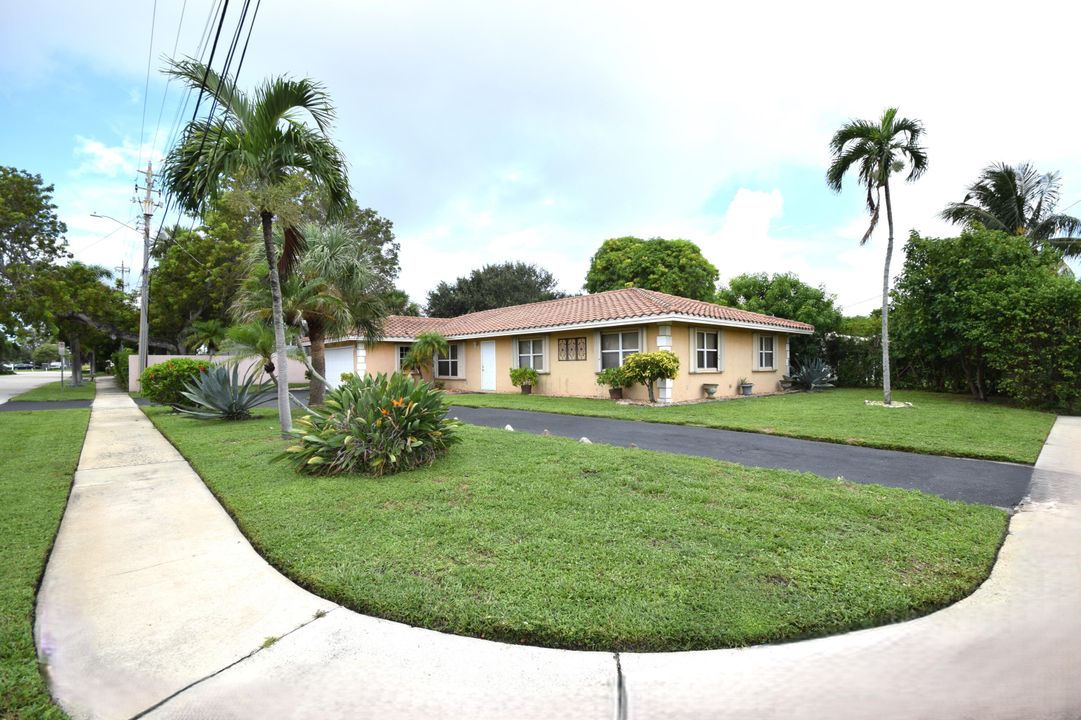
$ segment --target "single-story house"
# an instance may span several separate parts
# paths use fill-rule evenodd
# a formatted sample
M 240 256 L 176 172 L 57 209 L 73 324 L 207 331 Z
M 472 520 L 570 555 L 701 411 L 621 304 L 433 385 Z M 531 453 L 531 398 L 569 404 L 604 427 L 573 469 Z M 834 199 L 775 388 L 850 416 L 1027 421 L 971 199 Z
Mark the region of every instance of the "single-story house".
M 391 373 L 401 369 L 401 361 L 418 333 L 437 330 L 451 343 L 449 355 L 437 358 L 433 366 L 434 378 L 450 391 L 489 392 L 515 392 L 510 379 L 510 369 L 525 366 L 536 368 L 540 379 L 532 392 L 546 395 L 607 397 L 607 389 L 596 384 L 597 373 L 605 368 L 619 366 L 633 352 L 667 350 L 676 354 L 681 364 L 676 379 L 658 383 L 657 401 L 680 402 L 704 397 L 703 384 L 718 384 L 717 396 L 738 394 L 737 382 L 742 377 L 753 383 L 755 392 L 774 392 L 790 367 L 788 336 L 812 334 L 813 325 L 638 288 L 630 288 L 477 312 L 453 318 L 388 316 L 381 341 L 368 346 L 361 337 L 338 338 L 326 342 L 326 378 L 336 386 L 342 373 Z M 637 386 L 625 391 L 625 397 L 646 400 L 646 388 Z

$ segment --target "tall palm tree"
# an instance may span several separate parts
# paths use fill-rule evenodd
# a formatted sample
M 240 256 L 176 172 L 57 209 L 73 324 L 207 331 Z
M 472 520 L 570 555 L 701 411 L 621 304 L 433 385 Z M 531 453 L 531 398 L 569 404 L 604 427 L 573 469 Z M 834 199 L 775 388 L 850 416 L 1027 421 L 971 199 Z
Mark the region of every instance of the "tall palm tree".
M 282 279 L 283 315 L 286 323 L 301 330 L 309 338 L 311 351 L 309 404 L 323 404 L 325 389 L 325 344 L 328 337 L 360 334 L 370 346 L 378 340 L 386 312 L 382 299 L 384 284 L 372 267 L 368 250 L 362 239 L 345 226 L 336 224 L 323 226 L 308 222 L 301 229 L 306 242 L 303 252 Z M 237 297 L 235 304 L 237 313 L 244 318 L 267 318 L 270 305 L 263 280 L 266 270 L 265 264 L 259 263 Z
M 216 97 L 219 110 L 216 116 L 188 123 L 181 141 L 166 158 L 163 171 L 165 184 L 181 208 L 194 215 L 202 212 L 213 199 L 229 189 L 241 189 L 248 194 L 260 218 L 272 300 L 272 318 L 279 374 L 278 391 L 278 412 L 283 435 L 292 429 L 288 394 L 287 355 L 279 271 L 293 259 L 303 238 L 291 225 L 283 230 L 287 242 L 279 259 L 273 242 L 273 220 L 292 203 L 281 188 L 293 174 L 304 173 L 325 196 L 331 207 L 344 207 L 349 194 L 344 158 L 327 136 L 335 111 L 322 85 L 309 79 L 274 78 L 264 82 L 250 96 L 239 91 L 227 77 L 222 77 L 196 60 L 171 61 L 166 72 L 198 91 L 203 86 Z M 304 122 L 305 116 L 315 122 L 315 129 Z
M 906 181 L 915 181 L 925 172 L 928 162 L 925 150 L 919 143 L 924 129 L 920 121 L 907 118 L 897 118 L 897 108 L 888 108 L 878 123 L 862 120 L 853 120 L 846 123 L 835 133 L 830 143 L 833 160 L 826 174 L 827 185 L 836 192 L 841 192 L 843 178 L 851 169 L 856 168 L 859 183 L 866 187 L 866 204 L 871 217 L 869 227 L 860 241 L 861 246 L 867 242 L 877 225 L 884 195 L 888 225 L 888 240 L 883 275 L 882 306 L 882 370 L 884 403 L 892 404 L 889 353 L 888 314 L 889 286 L 889 273 L 894 241 L 894 223 L 889 181 L 891 174 L 902 171 L 908 164 L 909 171 Z
M 998 162 L 983 169 L 978 180 L 969 186 L 962 202 L 949 204 L 939 216 L 955 224 L 981 223 L 989 229 L 1004 231 L 1013 235 L 1028 237 L 1034 246 L 1048 245 L 1057 247 L 1069 256 L 1081 255 L 1081 220 L 1072 216 L 1054 213 L 1059 200 L 1060 179 L 1057 173 L 1038 173 L 1029 163 L 1013 166 Z

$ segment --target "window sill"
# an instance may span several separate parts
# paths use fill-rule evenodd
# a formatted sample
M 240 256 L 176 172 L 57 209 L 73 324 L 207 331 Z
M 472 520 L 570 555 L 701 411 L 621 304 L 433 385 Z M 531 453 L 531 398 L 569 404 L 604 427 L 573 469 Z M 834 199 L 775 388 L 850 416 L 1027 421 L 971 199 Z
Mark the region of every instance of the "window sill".
M 704 375 L 711 374 L 715 375 L 719 374 L 723 374 L 724 370 L 723 368 L 719 369 L 696 369 L 688 371 L 690 374 L 699 375 Z
M 777 372 L 777 368 L 756 368 L 752 370 L 752 372 L 761 373 L 772 373 Z

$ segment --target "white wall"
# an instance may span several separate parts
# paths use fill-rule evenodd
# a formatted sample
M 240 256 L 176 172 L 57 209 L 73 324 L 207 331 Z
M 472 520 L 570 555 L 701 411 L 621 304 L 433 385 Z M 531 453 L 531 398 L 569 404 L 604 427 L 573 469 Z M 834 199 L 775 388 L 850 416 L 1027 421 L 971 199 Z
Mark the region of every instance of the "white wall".
M 129 367 L 129 374 L 128 391 L 137 393 L 140 389 L 138 373 L 138 355 L 134 353 L 128 357 Z M 290 357 L 288 361 L 288 379 L 290 383 L 305 382 L 304 375 L 306 368 L 303 363 Z M 210 355 L 148 355 L 148 368 L 171 359 L 180 358 L 210 360 Z M 244 378 L 254 364 L 261 366 L 261 360 L 254 358 L 247 358 L 239 361 L 239 369 L 240 377 Z M 230 360 L 232 356 L 222 355 L 215 355 L 212 361 L 216 363 L 224 363 Z M 270 378 L 260 369 L 256 382 L 270 382 Z

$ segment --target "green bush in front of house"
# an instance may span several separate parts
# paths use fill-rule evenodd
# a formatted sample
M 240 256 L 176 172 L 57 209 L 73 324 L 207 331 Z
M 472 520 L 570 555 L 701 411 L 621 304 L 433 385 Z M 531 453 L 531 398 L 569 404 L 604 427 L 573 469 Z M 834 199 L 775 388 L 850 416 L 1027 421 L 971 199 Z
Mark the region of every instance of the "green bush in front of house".
M 343 376 L 343 384 L 327 393 L 323 411 L 315 412 L 298 420 L 293 434 L 297 441 L 274 459 L 288 461 L 298 472 L 314 475 L 333 475 L 345 473 L 364 473 L 381 476 L 428 465 L 447 453 L 451 445 L 460 441 L 454 432 L 459 423 L 446 417 L 448 406 L 444 393 L 423 381 L 398 373 L 389 376 L 381 373 L 374 377 Z
M 111 355 L 111 359 L 113 366 L 113 372 L 116 382 L 116 386 L 126 393 L 129 382 L 129 356 L 133 353 L 130 348 L 122 347 Z
M 147 368 L 140 376 L 141 394 L 153 402 L 170 405 L 180 404 L 186 400 L 182 394 L 187 384 L 209 369 L 211 365 L 210 361 L 185 358 L 174 358 Z
M 626 377 L 631 382 L 646 385 L 650 403 L 655 402 L 654 383 L 659 380 L 676 378 L 679 368 L 679 360 L 675 354 L 666 350 L 652 352 L 632 354 L 626 358 L 622 367 Z
M 530 367 L 519 367 L 510 369 L 510 378 L 512 383 L 516 388 L 524 385 L 535 386 L 539 380 L 539 376 L 536 370 Z

